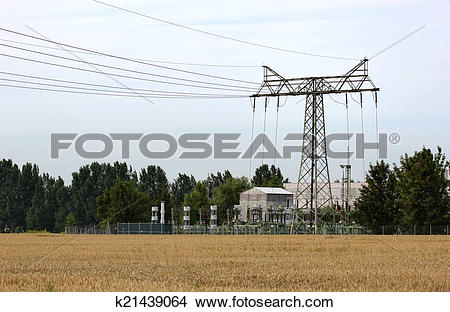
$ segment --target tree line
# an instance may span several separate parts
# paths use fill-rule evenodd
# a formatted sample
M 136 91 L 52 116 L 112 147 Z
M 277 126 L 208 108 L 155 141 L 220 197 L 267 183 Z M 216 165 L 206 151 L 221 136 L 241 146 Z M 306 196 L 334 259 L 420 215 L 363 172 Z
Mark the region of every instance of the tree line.
M 445 175 L 449 168 L 449 164 L 439 147 L 437 153 L 433 154 L 431 150 L 424 147 L 421 151 L 415 152 L 411 157 L 407 154 L 401 157 L 399 165 L 394 164 L 393 167 L 383 161 L 371 165 L 365 179 L 366 185 L 362 186 L 359 197 L 355 203 L 355 211 L 353 215 L 355 222 L 366 227 L 374 233 L 383 233 L 383 226 L 391 226 L 389 231 L 394 231 L 399 227 L 413 228 L 417 227 L 422 228 L 432 225 L 448 225 L 450 221 L 450 198 L 448 193 L 449 183 Z
M 180 173 L 174 181 L 169 182 L 164 170 L 158 166 L 152 165 L 142 169 L 138 172 L 124 162 L 116 162 L 112 164 L 95 162 L 84 166 L 72 174 L 72 184 L 66 185 L 61 177 L 55 178 L 46 173 L 41 174 L 37 165 L 28 163 L 20 167 L 12 161 L 3 159 L 0 163 L 0 231 L 11 231 L 18 232 L 34 230 L 45 230 L 55 232 L 62 232 L 66 226 L 91 226 L 100 224 L 122 222 L 150 222 L 150 207 L 159 205 L 162 200 L 166 203 L 166 221 L 171 221 L 171 207 L 187 205 L 191 206 L 191 222 L 199 222 L 199 209 L 212 204 L 218 205 L 218 222 L 225 222 L 227 215 L 226 210 L 238 203 L 240 193 L 254 186 L 282 186 L 286 180 L 282 175 L 280 169 L 273 166 L 263 165 L 257 169 L 251 183 L 244 177 L 233 177 L 228 170 L 209 175 L 207 179 L 197 181 L 194 176 Z
M 256 169 L 253 177 L 250 182 L 244 177 L 233 177 L 228 170 L 209 175 L 207 179 L 197 181 L 194 176 L 180 173 L 172 182 L 168 181 L 165 171 L 157 165 L 151 165 L 138 172 L 126 163 L 116 162 L 112 164 L 94 162 L 84 166 L 72 174 L 72 184 L 66 185 L 61 177 L 55 178 L 46 173 L 41 174 L 37 165 L 28 163 L 20 167 L 11 160 L 1 160 L 0 165 L 0 231 L 12 231 L 19 232 L 31 230 L 63 231 L 65 226 L 92 226 L 109 222 L 113 224 L 117 222 L 150 222 L 150 207 L 159 205 L 162 200 L 166 203 L 166 221 L 172 220 L 171 207 L 191 205 L 191 222 L 196 223 L 200 222 L 200 209 L 213 204 L 218 205 L 218 219 L 219 225 L 228 219 L 227 210 L 239 203 L 240 193 L 254 186 L 283 187 L 283 183 L 289 182 L 283 176 L 280 169 L 273 166 L 263 165 Z M 411 227 L 444 224 L 450 224 L 450 199 L 448 195 L 449 182 L 444 175 L 450 166 L 439 147 L 436 154 L 424 147 L 421 151 L 416 152 L 411 156 L 405 154 L 398 165 L 391 166 L 383 161 L 371 164 L 353 211 L 351 216 L 352 220 L 375 233 L 381 233 L 381 227 L 388 225 Z

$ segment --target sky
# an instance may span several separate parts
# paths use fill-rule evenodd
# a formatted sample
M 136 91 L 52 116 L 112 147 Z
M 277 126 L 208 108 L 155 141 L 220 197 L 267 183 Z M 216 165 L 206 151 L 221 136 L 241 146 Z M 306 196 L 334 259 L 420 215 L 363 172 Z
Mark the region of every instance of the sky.
M 268 49 L 199 33 L 112 8 L 90 0 L 70 1 L 43 0 L 39 1 L 5 1 L 1 0 L 0 27 L 36 36 L 36 32 L 54 41 L 125 57 L 157 61 L 248 66 L 244 67 L 218 67 L 163 64 L 173 68 L 261 83 L 263 78 L 262 64 L 268 66 L 286 78 L 344 74 L 364 57 L 371 57 L 420 27 L 425 27 L 369 61 L 369 75 L 380 91 L 378 95 L 378 124 L 380 133 L 398 133 L 401 139 L 397 144 L 388 143 L 388 162 L 396 164 L 404 153 L 411 154 L 425 146 L 435 151 L 438 145 L 449 155 L 449 94 L 445 92 L 450 83 L 448 72 L 450 63 L 450 1 L 349 1 L 276 1 L 210 1 L 130 1 L 104 0 L 109 3 L 155 17 L 212 33 L 285 49 L 355 59 L 349 60 L 316 57 Z M 241 133 L 239 151 L 246 151 L 251 138 L 252 114 L 249 98 L 225 99 L 151 99 L 116 97 L 49 92 L 0 86 L 0 146 L 0 158 L 9 159 L 20 165 L 29 162 L 38 164 L 42 172 L 61 177 L 69 184 L 72 172 L 93 161 L 77 155 L 73 146 L 61 152 L 59 159 L 52 159 L 50 153 L 51 133 L 167 133 L 177 138 L 184 133 Z M 192 174 L 198 178 L 205 178 L 208 173 L 226 170 L 237 176 L 247 175 L 262 161 L 242 159 L 179 159 L 182 148 L 170 159 L 149 159 L 140 154 L 137 142 L 131 143 L 129 160 L 121 158 L 121 143 L 115 142 L 112 154 L 98 162 L 125 161 L 137 170 L 150 165 L 161 165 L 171 181 L 180 173 Z M 89 83 L 180 92 L 231 93 L 219 90 L 203 90 L 117 77 L 113 80 L 106 75 L 70 70 L 0 56 L 0 71 Z M 304 104 L 300 97 L 289 97 L 279 112 L 278 145 L 282 145 L 285 134 L 303 132 Z M 180 78 L 235 84 L 231 81 L 216 80 L 111 58 L 75 53 L 83 60 L 159 75 L 174 75 Z M 346 116 L 343 95 L 324 96 L 326 133 L 346 133 Z M 0 43 L 75 58 L 69 52 L 23 45 L 11 41 L 57 47 L 53 44 L 0 31 Z M 371 94 L 366 94 L 363 101 L 364 131 L 367 141 L 376 142 L 376 111 Z M 35 54 L 0 45 L 0 53 L 92 69 L 88 65 Z M 297 181 L 301 154 L 297 153 L 290 159 L 277 160 L 276 164 L 291 181 Z M 367 151 L 364 160 L 351 158 L 353 180 L 362 180 L 364 170 L 376 160 L 376 151 Z M 350 132 L 361 132 L 360 106 L 351 100 L 349 111 Z M 266 133 L 274 142 L 276 127 L 275 101 L 270 101 L 267 112 Z M 264 101 L 257 100 L 254 133 L 262 133 L 264 126 Z M 331 181 L 343 176 L 339 165 L 346 160 L 329 159 Z M 346 150 L 346 142 L 333 144 L 336 150 Z M 151 148 L 164 150 L 164 144 L 152 143 Z M 94 150 L 102 147 L 92 142 L 85 147 Z M 4 74 L 0 74 L 0 79 L 16 79 Z M 351 149 L 355 150 L 355 139 L 350 142 Z M 266 164 L 273 165 L 273 159 L 265 159 Z M 246 91 L 238 95 L 251 95 Z M 12 83 L 0 80 L 0 84 Z

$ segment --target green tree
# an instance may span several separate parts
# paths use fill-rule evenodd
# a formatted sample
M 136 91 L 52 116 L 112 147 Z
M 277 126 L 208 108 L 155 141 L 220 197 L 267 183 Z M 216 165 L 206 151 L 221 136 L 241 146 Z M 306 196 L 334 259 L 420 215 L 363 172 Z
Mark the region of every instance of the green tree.
M 71 197 L 70 208 L 76 220 L 77 225 L 82 226 L 96 224 L 98 220 L 96 219 L 97 213 L 97 206 L 96 199 L 108 188 L 112 187 L 116 182 L 116 180 L 125 181 L 136 180 L 136 174 L 130 166 L 129 170 L 127 164 L 117 162 L 112 165 L 95 162 L 91 164 L 81 167 L 78 172 L 74 172 L 72 176 Z
M 0 232 L 4 230 L 14 230 L 14 228 L 18 226 L 25 227 L 25 211 L 19 211 L 21 203 L 20 195 L 19 182 L 21 172 L 17 165 L 12 162 L 12 160 L 5 160 L 0 161 Z M 13 215 L 15 215 L 15 220 L 13 219 Z
M 271 174 L 270 178 L 264 186 L 271 187 L 285 188 L 284 187 L 282 177 L 281 178 L 277 175 Z
M 141 170 L 139 177 L 139 190 L 148 194 L 153 206 L 154 205 L 159 205 L 160 201 L 169 201 L 169 183 L 164 170 L 158 166 L 151 165 L 146 168 Z
M 398 179 L 397 189 L 399 194 L 398 204 L 402 214 L 402 223 L 411 226 L 417 225 L 446 224 L 449 222 L 450 203 L 447 189 L 449 184 L 445 177 L 445 172 L 449 168 L 449 164 L 442 152 L 439 146 L 438 151 L 434 156 L 431 150 L 424 147 L 421 151 L 415 152 L 413 156 L 404 155 L 400 161 L 400 167 L 395 168 Z
M 194 224 L 199 221 L 199 211 L 201 207 L 208 206 L 210 202 L 207 194 L 206 181 L 200 181 L 196 183 L 193 189 L 190 193 L 186 195 L 183 204 L 185 206 L 191 206 L 190 216 L 191 224 Z
M 103 166 L 95 162 L 93 163 L 82 167 L 76 172 L 72 173 L 72 196 L 71 200 L 72 214 L 74 215 L 77 225 L 82 226 L 96 224 L 96 220 L 97 206 L 96 201 L 97 197 L 101 195 L 107 187 L 104 183 L 105 180 L 102 176 Z
M 399 217 L 399 211 L 396 205 L 396 201 L 398 197 L 396 190 L 396 178 L 394 173 L 390 168 L 389 164 L 382 161 L 372 165 L 371 163 L 366 179 L 366 185 L 363 185 L 360 191 L 360 195 L 355 202 L 355 210 L 354 217 L 356 222 L 366 227 L 375 233 L 380 233 L 383 225 L 397 224 Z
M 158 166 L 151 165 L 144 169 L 142 169 L 139 175 L 139 180 L 138 189 L 143 192 L 149 195 L 149 199 L 151 206 L 160 206 L 160 202 L 163 201 L 165 202 L 165 219 L 170 221 L 171 217 L 171 207 L 172 203 L 170 195 L 170 188 L 169 183 L 164 170 Z
M 240 193 L 241 193 L 247 190 L 251 187 L 246 177 L 237 178 L 231 177 L 222 184 L 216 187 L 213 192 L 214 194 L 213 203 L 218 206 L 218 224 L 225 222 L 227 217 L 227 209 L 231 208 L 235 205 L 239 204 L 240 200 Z
M 71 213 L 69 213 L 66 217 L 64 222 L 65 226 L 71 227 L 75 225 L 75 218 L 73 214 Z
M 172 196 L 174 204 L 178 205 L 182 205 L 185 197 L 188 194 L 192 191 L 196 184 L 196 180 L 193 176 L 189 176 L 185 174 L 178 174 L 178 176 L 170 186 Z
M 252 186 L 257 187 L 279 187 L 283 188 L 283 183 L 287 183 L 289 179 L 285 179 L 282 174 L 280 168 L 276 167 L 273 165 L 269 168 L 268 164 L 263 164 L 255 170 L 255 174 L 251 181 Z
M 48 231 L 54 231 L 55 223 L 55 218 L 58 211 L 59 207 L 57 196 L 57 181 L 47 173 L 42 175 L 42 179 L 44 184 L 44 188 L 45 202 L 43 206 L 39 212 L 38 220 L 42 229 L 46 229 Z
M 40 196 L 40 194 L 35 192 L 35 189 L 41 179 L 39 175 L 39 169 L 37 165 L 33 165 L 29 163 L 22 166 L 22 170 L 19 179 L 19 203 L 14 211 L 10 211 L 11 223 L 15 226 L 19 226 L 25 228 L 27 223 L 26 218 L 29 215 L 33 205 L 33 198 L 36 196 Z M 36 202 L 35 207 L 38 206 Z M 33 221 L 30 222 L 33 224 Z
M 72 211 L 71 200 L 71 187 L 65 186 L 64 181 L 59 177 L 56 181 L 54 188 L 56 193 L 57 209 L 55 216 L 55 226 L 54 230 L 58 232 L 64 231 L 64 227 L 67 225 L 66 222 L 68 216 L 71 215 L 71 218 L 73 218 L 73 225 L 75 225 L 75 218 L 71 211 Z
M 36 230 L 42 230 L 53 231 L 55 226 L 55 217 L 58 211 L 57 190 L 56 186 L 58 182 L 48 174 L 43 174 L 40 178 L 35 186 L 35 191 L 32 200 L 32 205 L 26 215 L 27 229 Z
M 34 230 L 44 230 L 55 231 L 55 219 L 60 206 L 58 199 L 58 191 L 60 187 L 65 188 L 64 182 L 60 177 L 56 180 L 48 174 L 39 175 L 39 166 L 28 163 L 23 166 L 20 172 L 17 165 L 13 164 L 11 160 L 4 160 L 0 162 L 0 226 L 2 231 L 6 228 L 20 232 L 25 229 Z M 69 195 L 65 197 L 66 203 L 69 199 Z
M 210 188 L 213 189 L 218 186 L 226 182 L 226 180 L 232 178 L 232 175 L 229 170 L 225 170 L 224 173 L 218 172 L 215 174 L 210 174 L 208 178 L 208 179 L 210 183 Z
M 103 172 L 103 182 L 104 186 L 108 188 L 114 185 L 117 179 L 124 181 L 137 180 L 137 175 L 135 171 L 133 171 L 132 166 L 128 167 L 127 163 L 121 163 L 116 161 L 113 165 L 107 164 L 101 164 L 101 168 Z
M 150 222 L 150 210 L 151 204 L 148 194 L 138 190 L 135 180 L 127 181 L 122 181 L 118 179 L 114 185 L 103 192 L 97 199 L 97 215 L 99 219 L 104 225 L 107 222 L 113 223 L 122 222 Z
M 26 213 L 26 228 L 32 230 L 41 230 L 40 225 L 39 219 L 39 215 L 45 202 L 44 188 L 42 180 L 40 179 L 34 188 L 34 194 L 32 198 L 32 204 L 29 208 Z

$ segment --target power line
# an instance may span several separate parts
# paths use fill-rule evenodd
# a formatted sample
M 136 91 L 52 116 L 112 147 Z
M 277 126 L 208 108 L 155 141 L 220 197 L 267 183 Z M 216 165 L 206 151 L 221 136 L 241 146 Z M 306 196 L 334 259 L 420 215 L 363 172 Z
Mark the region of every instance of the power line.
M 344 105 L 348 105 L 345 103 L 343 103 L 334 99 L 329 93 L 328 95 L 332 101 L 333 101 L 338 104 L 346 106 Z
M 303 96 L 300 100 L 295 103 L 296 105 L 300 103 L 307 98 L 305 97 L 307 96 Z
M 375 108 L 376 126 L 376 131 L 377 149 L 377 163 L 379 160 L 379 153 L 380 155 L 379 148 L 379 130 L 378 113 L 378 105 L 377 94 L 378 93 L 374 92 L 374 98 Z
M 266 123 L 267 113 L 267 109 L 269 98 L 267 97 L 265 97 L 265 103 L 264 120 L 264 128 L 263 133 L 264 131 L 262 146 L 262 160 L 261 165 L 265 164 L 264 163 L 264 158 L 265 144 L 264 144 L 266 133 Z
M 9 75 L 20 77 L 35 79 L 49 81 L 67 83 L 71 84 L 91 86 L 105 88 L 118 89 L 125 90 L 144 91 L 149 92 L 166 93 L 170 94 L 193 95 L 199 95 L 198 93 L 184 92 L 171 91 L 157 90 L 150 89 L 134 88 L 119 87 L 110 85 L 97 84 L 82 82 L 67 80 L 51 78 L 39 76 L 30 75 L 22 74 L 7 72 L 0 71 L 0 74 Z M 199 94 L 202 95 L 211 95 L 213 96 L 218 94 Z M 4 80 L 6 79 L 1 79 Z
M 352 93 L 349 93 L 351 98 L 356 104 L 360 105 L 360 102 L 356 101 L 353 97 Z
M 394 46 L 411 36 L 413 35 L 422 29 L 426 27 L 426 25 L 424 25 L 411 32 L 395 42 L 378 52 L 376 53 L 371 57 L 368 59 L 370 60 L 383 53 Z
M 126 94 L 108 93 L 88 92 L 80 91 L 64 90 L 45 88 L 14 85 L 6 84 L 0 84 L 0 86 L 5 87 L 19 88 L 26 89 L 57 92 L 74 94 L 95 95 L 109 96 L 124 97 L 141 97 L 140 95 L 132 94 Z M 152 98 L 169 99 L 228 99 L 245 98 L 249 96 L 247 96 L 201 96 L 166 96 L 168 95 L 160 96 L 153 96 L 152 94 Z
M 252 106 L 252 118 L 251 137 L 250 148 L 249 167 L 249 172 L 248 179 L 251 184 L 251 174 L 252 166 L 253 148 L 254 132 L 255 114 L 256 102 L 256 98 L 253 98 L 253 102 L 251 98 L 250 97 L 250 101 Z
M 125 84 L 120 81 L 114 77 L 107 75 L 103 70 L 92 64 L 87 63 L 88 66 L 99 72 L 100 72 L 106 76 L 113 81 L 126 88 L 134 93 L 138 95 L 143 99 L 152 104 L 154 104 L 154 102 L 143 96 L 139 94 L 135 91 L 133 91 Z M 81 57 L 74 53 L 67 50 L 65 47 L 56 45 L 55 43 L 55 45 L 63 49 L 74 57 L 83 62 L 85 62 Z M 40 33 L 36 30 L 26 25 L 26 27 L 38 35 L 45 39 L 49 39 L 47 37 Z
M 346 121 L 347 139 L 347 165 L 350 165 L 350 141 L 349 122 L 349 114 L 348 99 L 347 92 L 345 95 L 345 99 L 346 117 Z
M 305 52 L 275 47 L 234 38 L 210 32 L 187 26 L 154 17 L 135 11 L 120 7 L 107 3 L 101 1 L 93 0 L 93 1 L 113 8 L 144 17 L 174 26 L 182 28 L 204 34 L 220 38 L 245 44 L 279 51 L 309 56 L 325 58 L 331 59 L 350 60 L 354 61 L 359 59 L 334 56 Z
M 276 161 L 277 147 L 278 129 L 279 112 L 280 104 L 279 106 L 280 99 L 278 95 L 277 99 L 276 114 L 276 121 L 275 138 L 275 143 L 274 156 L 273 163 L 275 166 Z
M 119 59 L 141 64 L 155 67 L 163 69 L 181 72 L 189 74 L 202 76 L 212 78 L 233 81 L 237 81 L 249 83 L 253 84 L 257 84 L 256 82 L 252 82 L 230 78 L 213 75 L 207 74 L 191 71 L 179 69 L 161 65 L 153 64 L 148 62 L 140 61 L 121 56 L 114 55 L 80 47 L 67 44 L 47 39 L 41 38 L 23 33 L 3 28 L 0 27 L 0 30 L 22 36 L 42 41 L 48 42 L 82 51 L 89 52 L 108 57 L 112 58 Z
M 352 93 L 349 93 L 352 100 L 356 103 L 360 105 L 360 110 L 361 128 L 361 134 L 364 141 L 364 121 L 363 108 L 362 97 L 362 93 L 360 93 L 360 102 L 356 101 L 353 97 Z M 365 178 L 365 152 L 363 148 L 362 151 L 362 164 L 363 174 L 363 178 Z
M 10 45 L 0 43 L 0 46 L 3 46 L 24 51 L 56 58 L 75 62 L 88 64 L 92 65 L 99 66 L 111 69 L 124 71 L 133 73 L 138 74 L 152 76 L 169 79 L 203 84 L 212 85 L 231 87 L 252 90 L 256 90 L 241 86 L 224 84 L 215 83 L 196 80 L 175 77 L 157 74 L 122 68 L 122 67 L 113 66 L 102 64 L 91 62 L 89 62 L 82 60 L 70 58 L 33 50 L 17 47 Z
M 100 74 L 107 74 L 107 75 L 119 77 L 131 79 L 143 81 L 154 82 L 164 84 L 183 86 L 198 88 L 211 89 L 220 90 L 224 90 L 236 92 L 243 92 L 243 90 L 234 89 L 226 88 L 212 87 L 195 85 L 163 81 L 160 80 L 150 79 L 125 75 L 101 72 L 72 66 L 65 65 L 49 62 L 33 59 L 27 58 L 6 54 L 0 53 L 0 57 L 1 56 L 33 62 L 48 65 L 65 68 L 93 73 Z
M 21 80 L 12 79 L 0 78 L 0 81 L 4 81 L 15 82 L 19 83 L 37 85 L 64 88 L 93 91 L 109 92 L 123 94 L 132 94 L 148 96 L 158 95 L 162 95 L 170 97 L 183 96 L 202 96 L 209 97 L 207 96 L 216 97 L 227 97 L 231 96 L 234 97 L 236 96 L 241 97 L 245 97 L 248 95 L 242 95 L 214 94 L 187 93 L 182 93 L 180 94 L 176 92 L 175 93 L 165 92 L 160 92 L 152 91 L 152 93 L 140 93 L 132 92 L 136 90 L 130 88 L 131 92 L 112 90 L 108 90 L 92 88 L 80 87 L 69 86 L 53 84 L 45 83 L 34 82 Z M 125 87 L 120 89 L 126 89 Z
M 148 59 L 134 58 L 128 57 L 132 60 L 136 60 L 138 61 L 149 62 L 167 64 L 181 65 L 188 66 L 211 67 L 235 68 L 260 68 L 260 65 L 241 65 L 223 64 L 201 63 L 192 63 L 182 62 L 170 61 L 156 60 Z M 42 48 L 55 50 L 64 51 L 64 49 L 42 45 L 28 43 L 19 41 L 4 39 L 0 39 L 0 41 L 19 44 L 24 45 Z M 68 50 L 69 51 L 89 55 L 98 55 L 98 53 L 94 53 L 82 51 Z
M 285 101 L 284 101 L 283 105 L 280 105 L 280 108 L 285 106 L 286 105 L 287 99 L 289 97 L 285 97 Z
M 363 102 L 362 93 L 360 93 L 360 105 L 361 111 L 360 109 L 361 115 L 361 129 L 363 141 L 364 143 L 364 127 Z M 363 156 L 362 160 L 363 168 L 363 174 L 365 174 L 365 151 L 363 146 L 362 152 L 362 156 Z

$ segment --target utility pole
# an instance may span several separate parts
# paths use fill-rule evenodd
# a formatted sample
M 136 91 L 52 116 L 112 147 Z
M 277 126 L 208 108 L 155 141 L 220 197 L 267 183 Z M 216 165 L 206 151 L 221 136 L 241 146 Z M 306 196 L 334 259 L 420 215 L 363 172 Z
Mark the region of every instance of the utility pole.
M 379 91 L 368 75 L 368 59 L 363 59 L 344 75 L 314 77 L 294 78 L 286 79 L 267 66 L 263 66 L 264 80 L 257 93 L 250 96 L 254 100 L 259 97 L 302 96 L 306 96 L 302 152 L 296 196 L 297 208 L 294 213 L 294 220 L 291 233 L 297 232 L 299 225 L 306 222 L 304 216 L 314 211 L 314 234 L 317 234 L 318 226 L 322 223 L 320 218 L 323 208 L 333 205 L 328 165 L 323 94 L 330 94 L 373 92 Z

